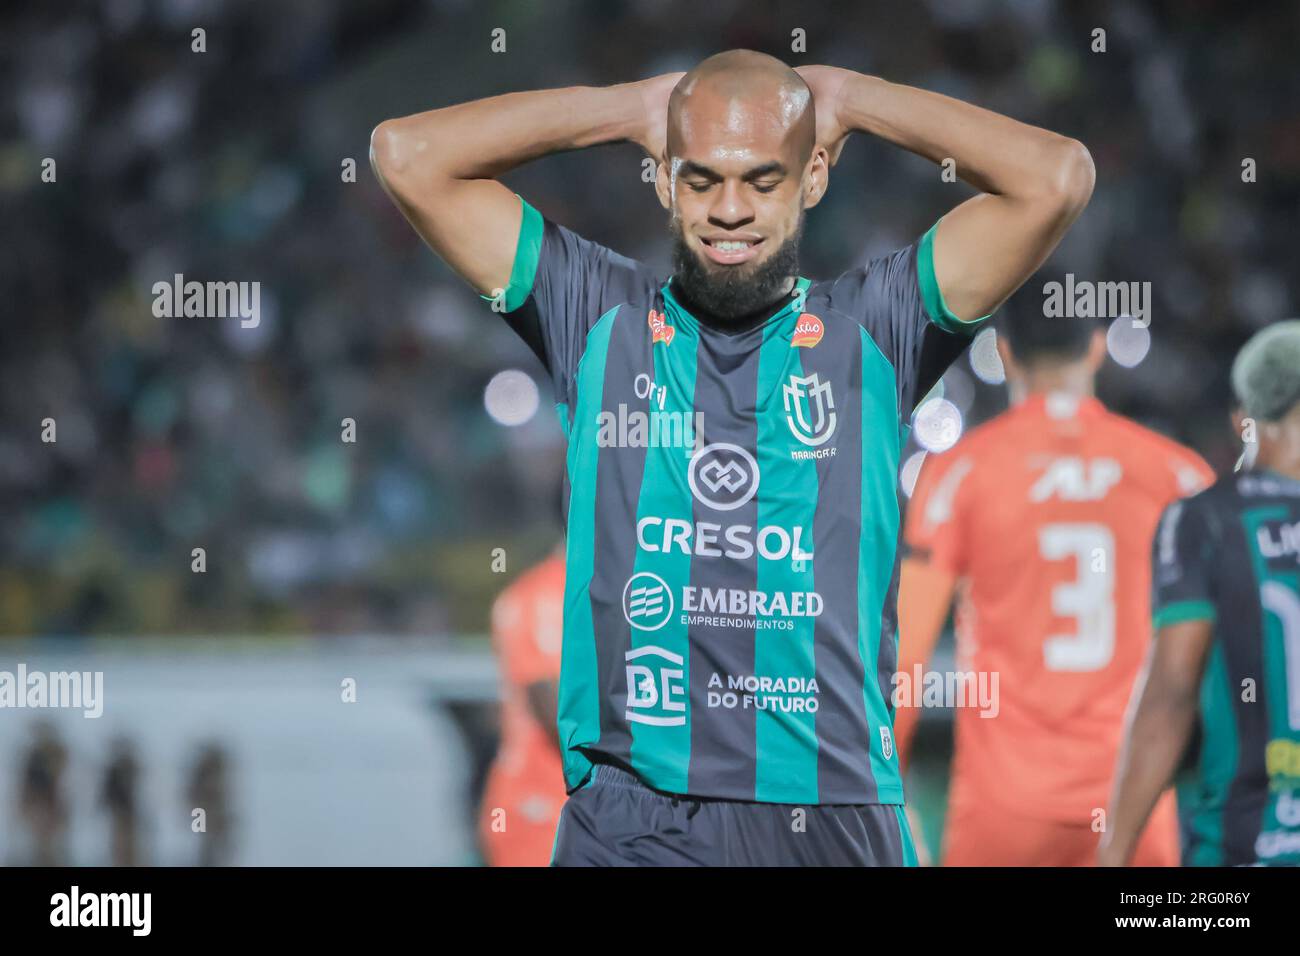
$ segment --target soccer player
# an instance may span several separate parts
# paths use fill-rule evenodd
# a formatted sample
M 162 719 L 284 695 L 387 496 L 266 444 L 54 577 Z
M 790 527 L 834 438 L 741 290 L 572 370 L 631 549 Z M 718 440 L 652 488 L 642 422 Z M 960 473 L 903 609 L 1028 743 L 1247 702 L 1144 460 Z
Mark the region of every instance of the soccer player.
M 1024 866 L 1094 864 L 1127 702 L 1150 639 L 1148 548 L 1161 511 L 1169 502 L 1211 482 L 1214 474 L 1197 454 L 1108 410 L 1094 397 L 1094 378 L 1106 354 L 1105 336 L 1089 319 L 1051 319 L 1017 301 L 999 317 L 997 341 L 1012 407 L 973 431 L 948 452 L 927 456 L 907 511 L 900 600 L 899 691 L 924 688 L 923 666 L 931 654 L 955 591 L 959 587 L 957 668 L 970 692 L 955 711 L 955 741 L 942 861 L 945 865 Z M 1137 862 L 1147 865 L 1177 865 L 1177 831 L 1171 791 L 1139 846 Z M 898 747 L 905 760 L 920 709 L 900 706 L 897 717 Z
M 713 55 L 688 72 L 608 87 L 512 93 L 382 123 L 372 136 L 372 162 L 393 199 L 434 250 L 486 297 L 535 351 L 553 379 L 568 445 L 567 577 L 558 723 L 567 789 L 553 864 L 901 864 L 913 858 L 892 734 L 889 686 L 894 667 L 899 448 L 913 408 L 986 317 L 1047 257 L 1090 196 L 1094 170 L 1085 147 L 1073 140 L 950 99 L 840 68 L 788 66 L 767 54 L 738 50 Z M 829 168 L 853 130 L 872 134 L 953 169 L 979 191 L 908 246 L 818 282 L 799 274 L 798 253 L 803 215 L 826 194 Z M 658 162 L 654 186 L 674 244 L 674 270 L 668 278 L 554 222 L 496 180 L 513 167 L 550 153 L 631 139 Z
M 1132 857 L 1137 837 L 1160 791 L 1174 779 L 1178 786 L 1183 865 L 1300 864 L 1300 320 L 1273 324 L 1252 337 L 1233 362 L 1232 383 L 1239 406 L 1232 419 L 1240 435 L 1257 446 L 1252 469 L 1223 478 L 1202 493 L 1170 505 L 1162 517 L 1152 551 L 1156 635 L 1121 752 L 1107 830 L 1098 855 L 1102 865 L 1121 865 Z
M 492 609 L 492 638 L 502 677 L 501 740 L 483 795 L 480 818 L 480 840 L 489 866 L 547 866 L 565 793 L 556 724 L 565 575 L 564 552 L 562 545 L 543 561 L 525 572 L 499 596 Z

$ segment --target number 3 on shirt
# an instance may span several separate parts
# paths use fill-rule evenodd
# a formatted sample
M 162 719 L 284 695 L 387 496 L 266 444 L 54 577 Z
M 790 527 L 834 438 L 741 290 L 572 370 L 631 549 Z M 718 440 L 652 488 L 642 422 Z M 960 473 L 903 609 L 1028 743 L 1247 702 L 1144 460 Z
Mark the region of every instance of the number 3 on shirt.
M 1044 662 L 1047 670 L 1077 672 L 1098 670 L 1106 666 L 1113 656 L 1115 641 L 1114 577 L 1113 572 L 1114 537 L 1109 527 L 1094 523 L 1047 524 L 1039 529 L 1039 548 L 1042 559 L 1054 561 L 1075 557 L 1077 571 L 1075 580 L 1055 586 L 1051 594 L 1052 611 L 1057 616 L 1075 618 L 1075 634 L 1051 634 L 1044 642 Z

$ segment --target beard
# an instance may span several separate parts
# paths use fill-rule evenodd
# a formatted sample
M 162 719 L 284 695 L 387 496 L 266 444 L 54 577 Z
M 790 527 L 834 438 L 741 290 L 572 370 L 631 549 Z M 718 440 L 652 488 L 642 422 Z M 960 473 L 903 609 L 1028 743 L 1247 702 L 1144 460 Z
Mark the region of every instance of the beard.
M 806 211 L 801 207 L 794 231 L 776 251 L 765 260 L 734 266 L 719 266 L 707 260 L 687 244 L 679 217 L 674 210 L 670 219 L 670 231 L 673 242 L 674 285 L 692 305 L 726 327 L 739 327 L 786 295 L 790 277 L 799 275 L 799 248 Z

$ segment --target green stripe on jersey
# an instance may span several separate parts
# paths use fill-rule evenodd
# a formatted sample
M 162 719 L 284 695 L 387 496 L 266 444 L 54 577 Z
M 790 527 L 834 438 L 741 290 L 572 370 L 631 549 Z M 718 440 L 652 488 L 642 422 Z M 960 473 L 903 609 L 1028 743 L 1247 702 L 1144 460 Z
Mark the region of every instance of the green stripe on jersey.
M 896 819 L 899 829 L 902 846 L 902 866 L 913 867 L 919 866 L 919 860 L 904 807 L 900 805 L 894 805 Z
M 944 300 L 935 274 L 933 243 L 938 221 L 923 236 L 918 247 L 916 268 L 924 307 L 929 319 L 947 332 L 961 334 L 973 334 L 993 313 L 971 320 L 963 320 L 950 311 Z
M 630 588 L 648 588 L 670 607 L 666 622 L 652 630 L 630 628 L 631 655 L 642 655 L 650 673 L 659 675 L 660 686 L 645 689 L 659 696 L 655 715 L 629 712 L 632 763 L 641 777 L 653 787 L 673 793 L 687 793 L 691 734 L 689 703 L 689 632 L 680 608 L 673 604 L 683 592 L 673 585 L 689 581 L 692 555 L 670 546 L 654 552 L 638 546 Z M 671 343 L 659 342 L 653 345 L 655 383 L 673 383 L 666 389 L 661 421 L 682 423 L 682 434 L 665 441 L 651 440 L 646 456 L 636 516 L 638 538 L 643 519 L 655 521 L 647 530 L 646 535 L 663 534 L 664 521 L 677 520 L 689 528 L 693 523 L 693 502 L 687 473 L 694 447 L 684 447 L 685 423 L 693 423 L 698 333 L 689 323 L 681 322 Z M 635 657 L 628 662 L 631 667 L 638 663 Z
M 892 723 L 877 678 L 883 604 L 889 586 L 898 540 L 899 512 L 896 486 L 900 453 L 898 417 L 894 369 L 864 327 L 860 331 L 862 360 L 861 419 L 862 475 L 860 527 L 858 550 L 858 645 L 864 671 L 863 692 L 868 723 L 871 771 L 881 803 L 903 803 L 903 791 L 892 741 Z M 881 729 L 887 730 L 890 741 L 890 758 L 884 757 Z M 872 387 L 870 383 L 888 381 L 888 388 Z M 888 638 L 897 641 L 896 633 Z
M 1202 745 L 1197 773 L 1189 780 L 1178 782 L 1178 802 L 1190 822 L 1193 836 L 1191 841 L 1192 853 L 1184 865 L 1205 866 L 1221 865 L 1223 854 L 1223 812 L 1229 787 L 1237 771 L 1238 755 L 1237 730 L 1232 701 L 1233 689 L 1230 684 L 1221 642 L 1215 641 L 1201 689 Z
M 757 416 L 757 446 L 759 473 L 765 478 L 758 487 L 756 528 L 780 527 L 792 535 L 790 553 L 778 561 L 757 554 L 757 589 L 763 593 L 807 593 L 815 590 L 813 561 L 808 559 L 793 563 L 793 528 L 803 528 L 799 543 L 801 553 L 814 553 L 813 530 L 818 498 L 817 461 L 810 459 L 786 463 L 789 430 L 781 387 L 789 374 L 802 375 L 802 350 L 789 345 L 799 315 L 793 314 L 766 327 L 759 357 L 757 395 L 767 399 Z M 814 713 L 755 710 L 755 800 L 769 802 L 818 803 L 818 746 Z M 754 674 L 760 677 L 813 679 L 816 674 L 814 629 L 816 617 L 795 617 L 793 631 L 754 629 Z
M 569 788 L 577 786 L 592 768 L 591 762 L 572 746 L 598 740 L 600 735 L 600 703 L 603 691 L 598 680 L 597 656 L 590 597 L 590 585 L 594 570 L 596 483 L 600 449 L 594 441 L 569 441 L 566 462 L 570 484 L 569 518 L 566 544 L 565 621 L 559 693 L 558 730 L 563 746 L 564 776 Z M 607 354 L 617 307 L 604 314 L 587 336 L 586 348 L 577 370 L 577 398 L 575 422 L 596 423 L 601 407 Z
M 544 226 L 544 220 L 540 213 L 516 193 L 522 207 L 522 218 L 508 286 L 503 290 L 504 312 L 511 312 L 520 307 L 531 292 L 540 258 Z M 495 297 L 480 294 L 480 298 L 489 301 L 494 301 Z
M 1216 617 L 1216 611 L 1212 602 L 1204 600 L 1186 600 L 1172 603 L 1158 609 L 1153 616 L 1152 622 L 1155 629 L 1192 620 L 1208 620 L 1213 621 Z

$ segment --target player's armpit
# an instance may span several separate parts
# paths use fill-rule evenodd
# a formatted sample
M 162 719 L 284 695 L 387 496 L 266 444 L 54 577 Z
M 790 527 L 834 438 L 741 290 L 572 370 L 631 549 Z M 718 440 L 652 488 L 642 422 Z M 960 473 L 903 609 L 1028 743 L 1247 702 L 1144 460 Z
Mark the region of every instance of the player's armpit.
M 898 609 L 899 615 L 899 653 L 895 688 L 912 686 L 915 682 L 915 669 L 919 664 L 923 669 L 932 655 L 948 613 L 956 585 L 956 576 L 932 564 L 911 557 L 903 560 L 901 565 Z M 921 712 L 907 696 L 895 694 L 898 705 L 895 715 L 895 740 L 901 766 L 906 768 L 911 739 Z
M 1159 628 L 1145 669 L 1136 685 L 1118 762 L 1106 829 L 1100 845 L 1098 863 L 1109 867 L 1127 864 L 1160 794 L 1169 785 L 1190 740 L 1198 707 L 1199 690 L 1212 642 L 1213 626 L 1209 618 L 1192 618 Z

